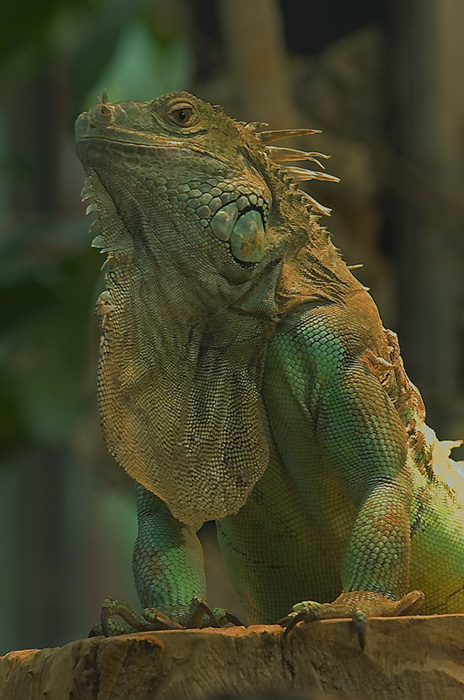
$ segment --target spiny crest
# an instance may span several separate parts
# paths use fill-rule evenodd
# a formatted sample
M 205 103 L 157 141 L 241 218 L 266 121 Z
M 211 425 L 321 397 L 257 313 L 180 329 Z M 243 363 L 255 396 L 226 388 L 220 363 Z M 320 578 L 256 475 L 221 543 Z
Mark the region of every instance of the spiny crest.
M 284 173 L 295 183 L 311 180 L 316 180 L 332 182 L 339 182 L 340 178 L 325 173 L 307 168 L 297 167 L 287 164 L 287 162 L 300 161 L 313 161 L 319 168 L 324 169 L 320 159 L 330 159 L 328 155 L 322 153 L 268 145 L 277 140 L 300 136 L 313 135 L 321 131 L 307 128 L 302 128 L 275 130 L 260 130 L 269 125 L 264 122 L 251 122 L 244 126 L 253 132 L 264 147 L 266 152 L 272 160 L 282 167 Z M 324 215 L 330 216 L 331 209 L 320 204 L 316 199 L 305 193 L 310 203 L 311 208 Z
M 96 100 L 97 104 L 108 104 L 109 102 L 109 100 L 106 87 L 105 89 L 104 87 L 102 94 L 102 97 L 97 96 Z

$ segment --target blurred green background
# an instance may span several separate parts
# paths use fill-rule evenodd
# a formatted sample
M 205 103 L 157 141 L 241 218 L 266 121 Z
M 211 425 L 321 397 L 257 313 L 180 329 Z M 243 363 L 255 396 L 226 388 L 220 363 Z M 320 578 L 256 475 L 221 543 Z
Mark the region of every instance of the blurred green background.
M 310 191 L 335 210 L 328 226 L 348 263 L 364 263 L 358 277 L 372 290 L 386 325 L 398 331 L 408 373 L 424 394 L 430 421 L 442 439 L 464 437 L 464 235 L 463 177 L 464 173 L 464 43 L 461 36 L 464 19 L 463 0 L 376 0 L 253 0 L 48 0 L 41 3 L 5 1 L 0 19 L 0 651 L 56 645 L 86 635 L 106 594 L 122 597 L 137 605 L 131 577 L 131 553 L 136 527 L 131 483 L 106 454 L 100 435 L 95 396 L 98 335 L 92 309 L 103 282 L 99 269 L 103 259 L 92 249 L 79 193 L 84 178 L 73 148 L 73 121 L 106 87 L 111 101 L 152 99 L 171 90 L 186 89 L 224 107 L 234 118 L 267 121 L 274 127 L 309 126 L 324 130 L 310 142 L 311 149 L 332 153 L 329 171 L 343 178 L 340 185 L 319 185 Z M 202 533 L 207 547 L 211 603 L 239 610 L 218 558 L 213 530 L 207 525 Z

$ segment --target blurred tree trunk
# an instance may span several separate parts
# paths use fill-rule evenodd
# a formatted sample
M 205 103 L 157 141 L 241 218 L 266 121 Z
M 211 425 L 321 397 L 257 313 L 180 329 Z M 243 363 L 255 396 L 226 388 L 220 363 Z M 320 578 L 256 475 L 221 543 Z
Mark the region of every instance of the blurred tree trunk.
M 292 103 L 290 76 L 288 72 L 287 57 L 284 40 L 283 22 L 278 0 L 220 0 L 218 5 L 222 30 L 232 74 L 242 103 L 240 112 L 248 120 L 264 120 L 270 123 L 273 128 L 297 126 L 297 115 Z
M 413 0 L 407 3 L 398 0 L 393 5 L 392 28 L 396 43 L 391 50 L 396 129 L 399 136 L 401 154 L 414 165 L 426 185 L 419 206 L 413 207 L 401 200 L 393 224 L 400 263 L 399 272 L 399 298 L 404 301 L 399 311 L 399 333 L 411 378 L 419 385 L 429 410 L 429 421 L 443 437 L 463 437 L 464 410 L 463 361 L 464 322 L 463 313 L 464 289 L 463 259 L 464 251 L 464 209 L 462 195 L 464 180 L 464 147 L 463 136 L 464 114 L 464 43 L 462 37 L 464 22 L 464 3 L 460 0 Z
M 14 569 L 8 571 L 11 589 L 9 601 L 11 630 L 2 630 L 6 637 L 21 647 L 28 643 L 44 645 L 64 640 L 64 613 L 66 593 L 61 577 L 65 568 L 66 556 L 64 529 L 63 467 L 64 453 L 61 445 L 37 445 L 36 450 L 24 449 L 20 466 L 8 476 L 9 488 L 2 493 L 2 500 L 9 501 L 7 509 L 12 519 L 8 524 L 11 540 L 14 544 Z M 6 115 L 17 158 L 22 166 L 21 176 L 13 172 L 9 197 L 13 216 L 28 218 L 49 217 L 56 216 L 60 209 L 59 138 L 63 113 L 62 84 L 58 73 L 51 71 L 39 77 L 27 90 L 19 92 L 7 102 Z M 26 358 L 31 356 L 30 348 L 21 348 Z

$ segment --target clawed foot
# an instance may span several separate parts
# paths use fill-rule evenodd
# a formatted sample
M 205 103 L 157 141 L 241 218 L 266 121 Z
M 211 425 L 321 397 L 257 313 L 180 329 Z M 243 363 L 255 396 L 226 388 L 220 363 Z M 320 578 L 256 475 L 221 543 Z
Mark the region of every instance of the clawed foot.
M 112 636 L 137 632 L 168 630 L 176 630 L 211 626 L 220 628 L 228 624 L 240 626 L 244 624 L 237 617 L 222 609 L 211 609 L 203 598 L 198 597 L 192 600 L 188 626 L 180 624 L 155 608 L 146 608 L 142 615 L 136 611 L 127 603 L 119 599 L 108 597 L 103 602 L 101 613 L 101 621 L 90 630 L 89 636 Z M 113 616 L 118 616 L 121 620 L 114 620 Z
M 423 591 L 413 590 L 397 602 L 377 593 L 358 591 L 341 594 L 333 603 L 320 603 L 313 601 L 305 601 L 294 605 L 291 612 L 278 623 L 285 627 L 284 638 L 294 629 L 299 622 L 306 622 L 327 619 L 350 618 L 356 631 L 361 649 L 365 649 L 367 622 L 369 617 L 388 616 L 397 616 L 410 614 L 420 606 L 424 598 Z

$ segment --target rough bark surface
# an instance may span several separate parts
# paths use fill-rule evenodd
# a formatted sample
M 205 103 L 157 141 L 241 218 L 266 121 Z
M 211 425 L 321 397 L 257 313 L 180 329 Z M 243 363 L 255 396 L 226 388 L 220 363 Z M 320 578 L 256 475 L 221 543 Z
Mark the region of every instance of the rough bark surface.
M 464 696 L 464 614 L 458 615 L 371 619 L 369 625 L 366 650 L 362 653 L 350 622 L 344 621 L 323 621 L 299 626 L 284 640 L 279 626 L 253 626 L 247 629 L 242 628 L 152 632 L 105 639 L 101 637 L 79 640 L 60 648 L 11 652 L 0 659 L 0 699 L 5 700 L 94 700 L 176 700 L 182 698 L 201 700 L 226 693 L 237 693 L 238 697 L 273 690 L 310 698 L 349 698 L 360 700 L 456 700 Z

